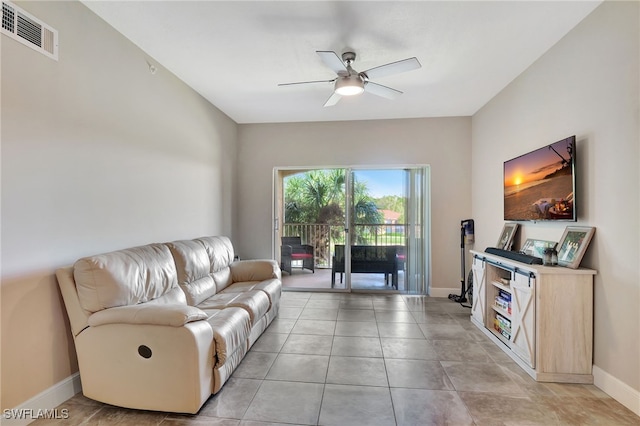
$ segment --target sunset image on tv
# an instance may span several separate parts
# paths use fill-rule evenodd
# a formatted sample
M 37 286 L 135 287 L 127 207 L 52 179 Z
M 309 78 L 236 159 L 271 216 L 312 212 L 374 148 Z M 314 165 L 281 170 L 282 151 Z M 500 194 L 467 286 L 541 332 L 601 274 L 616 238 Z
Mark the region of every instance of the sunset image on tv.
M 504 220 L 575 220 L 574 211 L 574 173 L 575 135 L 508 161 L 504 163 Z

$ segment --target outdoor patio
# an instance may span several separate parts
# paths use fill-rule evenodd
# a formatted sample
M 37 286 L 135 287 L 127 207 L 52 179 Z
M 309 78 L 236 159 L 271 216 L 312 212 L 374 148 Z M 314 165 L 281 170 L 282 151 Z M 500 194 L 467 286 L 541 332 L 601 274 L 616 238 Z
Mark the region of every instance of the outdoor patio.
M 320 289 L 331 290 L 331 269 L 325 268 L 316 268 L 315 273 L 308 270 L 297 267 L 293 267 L 291 275 L 283 272 L 282 277 L 283 289 Z M 398 271 L 398 290 L 392 289 L 390 282 L 386 286 L 384 275 L 380 273 L 362 273 L 352 274 L 352 290 L 379 291 L 386 291 L 396 293 L 405 293 L 405 276 L 404 271 Z M 335 285 L 334 289 L 345 289 L 345 278 L 341 284 L 339 274 L 336 274 Z

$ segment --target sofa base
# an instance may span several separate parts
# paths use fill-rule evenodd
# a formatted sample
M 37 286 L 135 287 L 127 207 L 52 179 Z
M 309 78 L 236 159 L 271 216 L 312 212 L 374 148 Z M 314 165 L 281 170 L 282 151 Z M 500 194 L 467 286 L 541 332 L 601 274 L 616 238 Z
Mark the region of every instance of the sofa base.
M 127 408 L 186 413 L 196 413 L 210 396 L 213 373 L 212 332 L 210 326 L 203 321 L 188 324 L 184 327 L 148 325 L 132 327 L 122 323 L 88 328 L 76 338 L 76 343 L 83 393 L 86 397 L 109 404 Z M 140 345 L 150 349 L 152 356 L 144 357 L 139 354 Z

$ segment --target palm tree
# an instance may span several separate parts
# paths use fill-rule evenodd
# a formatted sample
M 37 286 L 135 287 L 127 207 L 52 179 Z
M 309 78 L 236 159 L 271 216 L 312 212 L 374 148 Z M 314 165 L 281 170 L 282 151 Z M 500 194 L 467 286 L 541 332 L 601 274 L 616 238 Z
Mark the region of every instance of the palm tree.
M 382 223 L 384 219 L 382 214 L 378 209 L 373 199 L 369 194 L 368 188 L 365 182 L 359 182 L 354 180 L 354 202 L 352 215 L 354 225 L 372 225 L 362 228 L 354 226 L 351 229 L 351 240 L 357 244 L 367 244 L 371 239 L 370 235 L 375 235 L 378 229 L 378 225 Z
M 302 173 L 285 178 L 285 223 L 329 223 L 341 218 L 344 222 L 344 169 L 335 169 L 331 170 L 319 170 Z M 327 209 L 331 205 L 332 216 L 327 218 Z
M 295 175 L 285 178 L 285 223 L 329 223 L 344 222 L 345 196 L 345 169 L 332 169 L 330 170 L 315 170 Z M 358 224 L 368 224 L 381 223 L 383 218 L 377 207 L 373 198 L 369 195 L 368 188 L 365 182 L 354 181 L 353 185 L 354 191 L 354 222 Z
M 332 169 L 330 170 L 316 170 L 298 174 L 285 178 L 285 223 L 327 224 L 331 226 L 317 227 L 309 243 L 315 246 L 319 257 L 325 257 L 330 240 L 337 241 L 344 240 L 342 227 L 345 223 L 345 169 Z M 351 230 L 351 240 L 357 244 L 364 244 L 371 238 L 366 235 L 375 234 L 377 228 L 374 224 L 380 224 L 383 219 L 382 215 L 378 210 L 373 199 L 369 194 L 365 183 L 353 181 L 354 204 L 352 213 L 355 224 L 372 224 L 370 228 L 365 228 L 363 232 L 356 232 L 353 226 Z

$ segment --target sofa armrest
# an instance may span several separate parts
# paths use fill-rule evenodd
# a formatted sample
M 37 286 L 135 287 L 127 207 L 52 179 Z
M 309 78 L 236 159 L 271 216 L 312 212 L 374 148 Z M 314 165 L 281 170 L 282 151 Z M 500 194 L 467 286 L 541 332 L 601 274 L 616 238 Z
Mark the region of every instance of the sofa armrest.
M 64 267 L 56 270 L 56 275 L 61 293 L 63 298 L 65 307 L 67 312 L 73 336 L 75 337 L 88 326 L 88 321 L 89 313 L 82 309 L 78 296 L 77 290 L 74 279 L 74 267 Z
M 280 268 L 275 260 L 265 259 L 260 260 L 246 260 L 233 262 L 230 266 L 232 282 L 261 281 L 272 279 L 281 279 L 281 273 Z
M 101 310 L 91 315 L 88 321 L 89 325 L 93 327 L 108 324 L 137 324 L 162 325 L 180 327 L 190 322 L 208 319 L 207 313 L 193 306 L 174 304 L 161 305 L 149 304 L 134 305 L 118 307 Z

